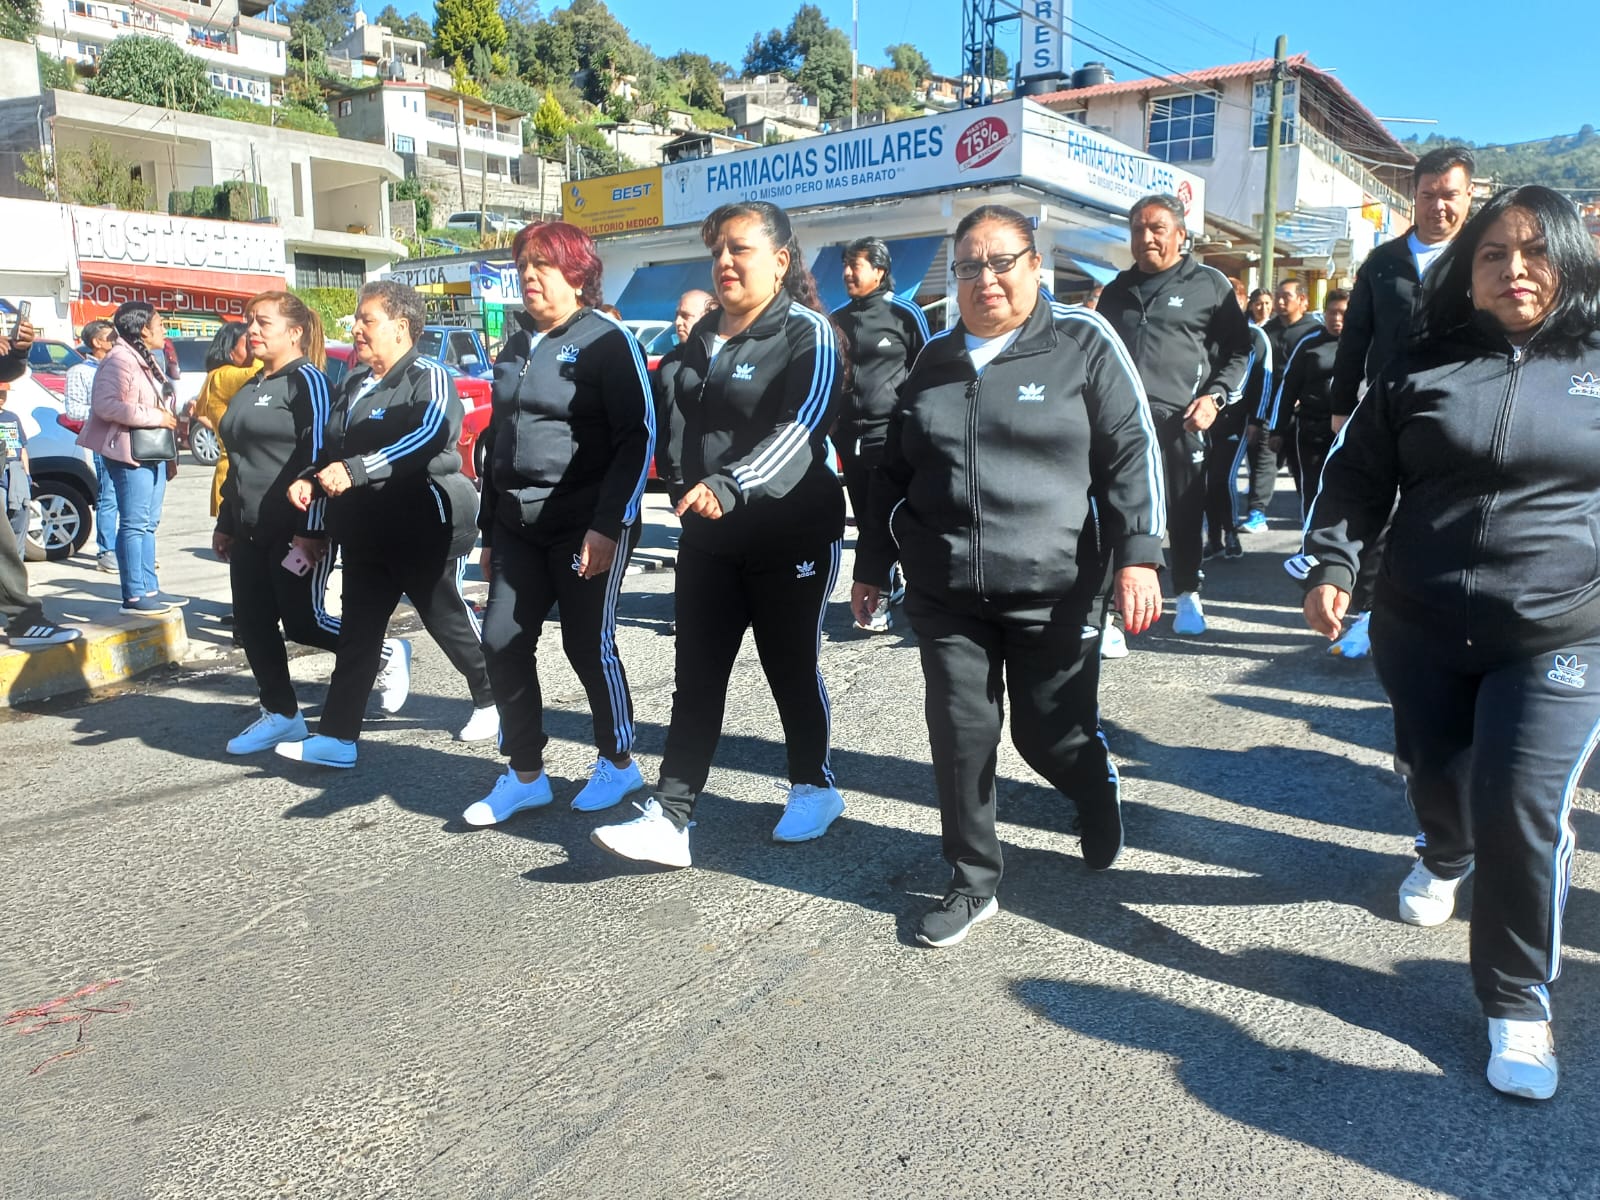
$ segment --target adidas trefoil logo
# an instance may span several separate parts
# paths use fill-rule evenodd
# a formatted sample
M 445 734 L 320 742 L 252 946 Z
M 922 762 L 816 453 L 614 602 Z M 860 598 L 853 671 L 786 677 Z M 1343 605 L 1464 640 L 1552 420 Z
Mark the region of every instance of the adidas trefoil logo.
M 1587 664 L 1579 662 L 1576 655 L 1563 656 L 1555 655 L 1553 668 L 1547 674 L 1547 678 L 1553 682 L 1578 689 L 1585 689 Z
M 561 346 L 557 354 L 557 361 L 561 363 L 576 363 L 578 359 L 579 351 L 578 347 L 574 344 L 567 344 Z
M 381 420 L 385 418 L 386 414 L 386 408 L 378 408 L 371 411 L 368 415 L 368 419 L 373 420 Z
M 1572 376 L 1572 386 L 1569 390 L 1569 394 L 1594 398 L 1600 398 L 1600 379 L 1592 372 L 1586 372 L 1581 376 Z
M 753 379 L 754 367 L 754 363 L 742 363 L 736 365 L 733 372 L 733 378 L 737 381 L 749 381 Z
M 877 345 L 880 348 L 888 348 L 893 346 L 893 340 L 887 336 L 884 336 Z
M 1044 403 L 1044 386 L 1035 382 L 1018 386 L 1017 401 L 1021 403 Z
M 1181 308 L 1184 304 L 1184 297 L 1177 295 L 1169 297 L 1168 306 L 1174 308 Z
M 796 578 L 801 579 L 812 578 L 816 574 L 814 561 L 807 561 L 796 564 Z

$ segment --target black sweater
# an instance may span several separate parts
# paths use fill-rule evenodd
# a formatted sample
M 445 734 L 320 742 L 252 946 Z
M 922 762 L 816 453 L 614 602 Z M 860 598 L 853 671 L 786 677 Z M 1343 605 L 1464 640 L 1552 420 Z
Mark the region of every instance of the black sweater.
M 1121 272 L 1102 292 L 1096 311 L 1117 331 L 1136 363 L 1152 409 L 1182 412 L 1199 395 L 1235 396 L 1243 385 L 1251 347 L 1250 327 L 1227 278 L 1185 254 L 1175 266 L 1153 278 L 1135 267 Z
M 1395 355 L 1408 344 L 1422 299 L 1422 286 L 1409 243 L 1410 232 L 1375 248 L 1358 270 L 1346 314 L 1331 396 L 1332 413 L 1346 417 L 1355 410 L 1363 383 L 1369 384 Z
M 1342 432 L 1324 468 L 1322 487 L 1307 524 L 1308 584 L 1352 589 L 1362 553 L 1373 544 L 1398 498 L 1379 578 L 1379 601 L 1411 617 L 1438 638 L 1517 656 L 1539 653 L 1600 629 L 1600 334 L 1593 334 L 1574 358 L 1541 351 L 1536 338 L 1519 354 L 1485 322 L 1399 356 L 1383 371 Z
M 934 591 L 994 598 L 1038 597 L 1063 600 L 1078 593 L 1080 536 L 1098 515 L 1100 542 L 1116 567 L 1159 562 L 1165 521 L 1164 479 L 1146 397 L 1128 353 L 1104 319 L 1088 309 L 1052 303 L 1042 296 L 1014 342 L 978 376 L 966 348 L 963 324 L 930 340 L 901 390 L 901 403 L 892 420 L 855 562 L 856 581 L 878 583 L 898 557 L 911 584 Z M 1090 585 L 1099 585 L 1098 563 L 1087 574 Z
M 420 530 L 402 528 L 407 522 L 434 521 L 451 526 L 449 556 L 468 554 L 476 540 L 477 494 L 465 476 L 457 447 L 464 410 L 451 377 L 442 366 L 412 350 L 367 391 L 371 370 L 362 367 L 348 375 L 332 408 L 323 451 L 307 478 L 333 462 L 342 462 L 351 476 L 352 488 L 328 500 L 328 528 L 350 555 L 365 546 L 421 545 Z
M 591 529 L 615 540 L 623 527 L 637 523 L 655 437 L 654 407 L 643 354 L 637 340 L 615 320 L 587 307 L 545 334 L 536 333 L 525 313 L 494 364 L 493 414 L 487 430 L 479 525 L 487 545 L 500 527 L 549 542 Z
M 216 529 L 222 533 L 268 543 L 298 535 L 325 537 L 324 514 L 325 500 L 315 500 L 305 514 L 300 512 L 288 501 L 287 488 L 321 457 L 330 410 L 329 389 L 324 374 L 303 357 L 268 375 L 264 368 L 238 391 L 225 412 L 217 432 L 228 449 L 230 469 L 222 488 Z
M 1331 412 L 1330 401 L 1335 361 L 1340 339 L 1320 326 L 1296 345 L 1269 404 L 1264 404 L 1261 419 L 1273 435 L 1284 436 L 1293 421 L 1310 432 L 1326 433 L 1331 430 Z
M 843 536 L 844 508 L 840 484 L 826 461 L 826 440 L 840 403 L 840 359 L 835 332 L 829 320 L 780 291 L 747 329 L 729 338 L 713 361 L 713 344 L 721 313 L 713 310 L 691 330 L 670 400 L 683 424 L 682 477 L 688 486 L 703 482 L 721 504 L 723 516 L 714 521 L 689 513 L 684 518 L 682 542 L 713 552 L 737 552 L 786 545 L 809 545 Z
M 928 326 L 920 308 L 884 287 L 866 297 L 852 299 L 832 313 L 832 320 L 844 337 L 851 363 L 835 437 L 846 449 L 856 442 L 881 442 L 897 401 L 896 390 L 907 376 L 919 352 L 928 339 Z

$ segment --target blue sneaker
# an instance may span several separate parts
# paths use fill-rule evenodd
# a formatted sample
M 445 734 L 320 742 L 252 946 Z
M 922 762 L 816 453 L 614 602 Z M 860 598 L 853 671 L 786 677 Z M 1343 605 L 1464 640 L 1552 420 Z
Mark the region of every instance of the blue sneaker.
M 357 746 L 355 741 L 335 738 L 323 735 L 315 735 L 298 741 L 280 741 L 274 748 L 276 754 L 287 759 L 333 768 L 345 769 L 354 768 L 357 760 Z
M 1258 533 L 1267 531 L 1268 525 L 1266 516 L 1261 510 L 1251 510 L 1246 518 L 1238 527 L 1238 531 L 1244 533 Z
M 547 773 L 543 772 L 531 783 L 522 783 L 513 768 L 509 768 L 496 782 L 489 795 L 469 806 L 463 813 L 463 819 L 467 824 L 480 827 L 498 824 L 518 811 L 546 806 L 553 801 L 553 790 Z

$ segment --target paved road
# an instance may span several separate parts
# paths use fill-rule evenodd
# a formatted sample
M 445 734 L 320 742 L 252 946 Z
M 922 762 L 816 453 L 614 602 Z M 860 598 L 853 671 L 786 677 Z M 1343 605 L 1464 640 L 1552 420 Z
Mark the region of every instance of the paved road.
M 772 844 L 783 759 L 775 712 L 749 651 L 739 662 L 727 731 L 693 837 L 695 869 L 657 874 L 605 859 L 586 839 L 593 820 L 565 809 L 590 760 L 580 688 L 547 640 L 557 805 L 478 832 L 457 819 L 499 770 L 493 753 L 450 741 L 469 706 L 440 652 L 419 637 L 416 695 L 400 717 L 371 723 L 358 771 L 325 775 L 269 756 L 225 762 L 219 748 L 251 716 L 249 676 L 220 656 L 96 703 L 61 704 L 0 719 L 0 1012 L 118 981 L 33 1019 L 0 1025 L 0 1197 L 1208 1197 L 1593 1196 L 1600 1087 L 1595 860 L 1580 851 L 1568 917 L 1569 959 L 1556 996 L 1564 1089 L 1543 1107 L 1500 1099 L 1482 1081 L 1485 1041 L 1465 969 L 1466 923 L 1419 931 L 1392 919 L 1394 890 L 1408 867 L 1404 793 L 1389 769 L 1386 712 L 1368 666 L 1328 660 L 1303 632 L 1278 559 L 1293 545 L 1287 522 L 1211 574 L 1212 636 L 1192 643 L 1158 630 L 1107 671 L 1103 710 L 1125 782 L 1130 848 L 1110 874 L 1083 871 L 1061 801 L 1004 748 L 1001 803 L 1008 859 L 1001 917 L 949 952 L 916 948 L 910 930 L 943 886 L 915 651 L 902 637 L 853 634 L 842 602 L 828 616 L 824 651 L 847 814 L 821 843 Z M 671 696 L 670 572 L 637 575 L 624 590 L 620 647 L 633 682 L 647 770 L 659 755 Z M 294 663 L 305 701 L 319 703 L 331 660 L 312 654 Z M 167 571 L 211 571 L 188 558 L 194 538 L 163 538 Z M 1579 845 L 1600 836 L 1594 794 L 1582 794 Z M 30 1027 L 99 1008 L 86 1023 Z

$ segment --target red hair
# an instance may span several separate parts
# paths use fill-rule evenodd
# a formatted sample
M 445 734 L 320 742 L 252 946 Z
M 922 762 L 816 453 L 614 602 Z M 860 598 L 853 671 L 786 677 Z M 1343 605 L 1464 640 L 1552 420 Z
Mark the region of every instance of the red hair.
M 601 302 L 603 268 L 593 240 L 586 232 L 571 224 L 559 221 L 531 223 L 518 233 L 512 244 L 513 256 L 520 270 L 526 257 L 534 255 L 556 266 L 570 285 L 580 293 L 585 305 L 596 306 Z

